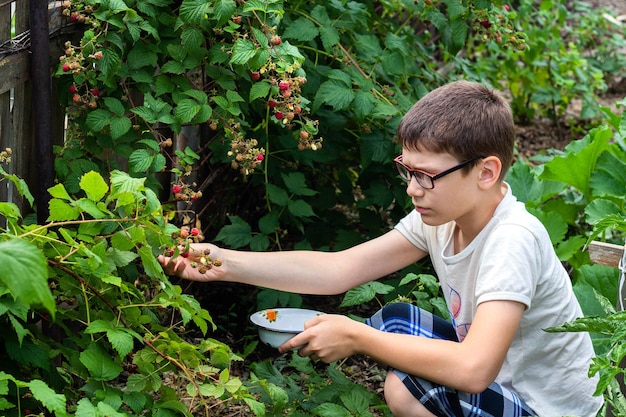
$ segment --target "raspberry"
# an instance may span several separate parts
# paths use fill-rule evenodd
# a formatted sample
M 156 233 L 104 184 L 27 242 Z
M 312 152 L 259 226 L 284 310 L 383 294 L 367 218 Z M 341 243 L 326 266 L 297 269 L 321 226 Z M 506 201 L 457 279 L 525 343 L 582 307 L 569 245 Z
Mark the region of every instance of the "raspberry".
M 191 229 L 191 235 L 194 236 L 198 236 L 200 234 L 199 229 L 198 229 L 194 227 L 194 228 Z
M 76 86 L 75 85 L 71 85 L 69 88 L 70 93 L 74 94 L 77 93 L 77 89 L 78 90 Z
M 63 72 L 69 72 L 70 70 L 71 69 L 69 64 L 65 63 L 66 64 L 63 64 L 62 68 Z
M 257 153 L 256 160 L 261 161 L 265 160 L 264 159 L 264 155 L 260 153 L 258 155 Z
M 260 73 L 256 72 L 252 72 L 251 75 L 251 79 L 254 81 L 258 81 L 260 78 Z
M 74 96 L 72 98 L 73 102 L 77 104 L 81 103 L 82 100 L 80 95 L 76 94 L 74 94 Z
M 280 45 L 282 41 L 279 35 L 273 35 L 270 41 L 272 45 L 276 46 Z
M 275 116 L 278 120 L 282 120 L 284 117 L 284 116 L 283 112 L 279 111 L 276 111 L 274 115 L 275 115 Z
M 172 188 L 172 192 L 175 194 L 177 194 L 181 192 L 182 191 L 182 187 L 179 185 L 174 185 Z
M 279 89 L 282 91 L 288 90 L 290 86 L 290 84 L 286 81 L 281 81 L 279 84 Z
M 95 88 L 91 90 L 92 95 L 95 95 L 93 96 L 98 97 L 100 94 L 100 90 L 96 88 Z
M 277 102 L 273 100 L 269 100 L 268 103 L 268 107 L 273 108 L 275 108 L 277 104 Z
M 489 29 L 491 27 L 491 23 L 487 20 L 484 20 L 479 23 L 486 29 Z
M 187 251 L 182 253 L 181 252 L 181 256 L 184 258 L 188 258 L 190 254 L 189 251 Z

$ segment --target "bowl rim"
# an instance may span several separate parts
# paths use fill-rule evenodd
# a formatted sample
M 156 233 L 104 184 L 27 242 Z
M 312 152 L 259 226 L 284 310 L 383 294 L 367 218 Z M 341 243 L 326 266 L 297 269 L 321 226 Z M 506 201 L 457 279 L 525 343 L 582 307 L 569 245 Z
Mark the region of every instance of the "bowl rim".
M 267 330 L 272 332 L 290 334 L 298 334 L 303 330 L 289 330 L 273 328 L 266 326 L 261 323 L 258 323 L 253 320 L 253 317 L 262 315 L 260 314 L 268 310 L 273 310 L 278 313 L 281 312 L 297 311 L 315 313 L 316 316 L 326 314 L 322 312 L 317 310 L 302 308 L 292 308 L 286 307 L 284 308 L 281 307 L 277 308 L 268 308 L 257 311 L 249 316 L 249 319 L 251 323 L 260 329 Z

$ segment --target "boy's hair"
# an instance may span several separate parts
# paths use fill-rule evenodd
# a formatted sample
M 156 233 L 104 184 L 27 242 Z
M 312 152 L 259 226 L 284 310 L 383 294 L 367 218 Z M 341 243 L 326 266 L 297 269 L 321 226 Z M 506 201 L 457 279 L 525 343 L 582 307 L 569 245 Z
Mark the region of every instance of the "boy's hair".
M 515 138 L 515 125 L 510 107 L 500 92 L 488 88 L 482 84 L 466 81 L 455 81 L 433 90 L 418 101 L 404 116 L 397 129 L 398 138 L 403 148 L 413 151 L 425 150 L 437 153 L 449 153 L 461 162 L 478 157 L 497 156 L 502 163 L 502 171 L 499 179 L 503 181 L 512 162 Z M 469 172 L 471 165 L 464 172 Z

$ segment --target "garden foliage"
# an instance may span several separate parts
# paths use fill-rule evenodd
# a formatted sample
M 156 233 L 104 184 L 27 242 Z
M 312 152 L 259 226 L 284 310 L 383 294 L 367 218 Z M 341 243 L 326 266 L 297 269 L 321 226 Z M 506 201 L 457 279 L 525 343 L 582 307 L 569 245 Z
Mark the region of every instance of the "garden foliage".
M 621 70 L 622 57 L 617 25 L 601 19 L 601 11 L 588 8 L 567 9 L 565 0 L 519 1 L 515 6 L 487 0 L 362 1 L 198 0 L 67 0 L 64 14 L 77 30 L 77 38 L 68 40 L 55 75 L 66 102 L 69 120 L 66 141 L 55 149 L 56 185 L 50 189 L 50 223 L 37 225 L 13 202 L 0 203 L 3 224 L 0 239 L 0 319 L 3 325 L 0 376 L 0 409 L 7 416 L 46 413 L 57 416 L 139 416 L 214 415 L 230 407 L 243 406 L 255 415 L 388 415 L 382 400 L 351 381 L 335 364 L 322 368 L 296 356 L 248 365 L 243 375 L 234 371 L 256 345 L 250 344 L 242 354 L 211 336 L 217 325 L 209 310 L 167 278 L 156 261 L 156 255 L 188 240 L 208 238 L 229 247 L 256 250 L 304 249 L 339 250 L 387 231 L 409 209 L 404 187 L 390 161 L 400 150 L 393 138 L 398 121 L 417 99 L 436 86 L 459 77 L 486 82 L 508 92 L 518 121 L 547 117 L 563 124 L 570 104 L 579 98 L 584 104 L 578 117 L 599 126 L 564 150 L 531 162 L 519 158 L 508 177 L 515 194 L 546 224 L 561 259 L 570 265 L 576 291 L 593 323 L 620 323 L 605 307 L 616 303 L 615 271 L 592 265 L 581 248 L 591 239 L 624 240 L 625 118 L 605 110 L 607 124 L 598 125 L 596 100 L 608 79 Z M 400 297 L 445 316 L 446 310 L 428 266 L 421 264 L 348 292 L 341 307 L 346 309 L 376 299 L 380 304 Z M 596 344 L 600 357 L 593 370 L 603 373 L 599 394 L 613 383 L 623 351 L 620 340 L 601 330 Z M 301 297 L 260 289 L 259 305 L 301 304 Z M 0 175 L 32 205 L 28 185 L 2 168 Z M 192 228 L 201 230 L 189 238 L 181 232 Z

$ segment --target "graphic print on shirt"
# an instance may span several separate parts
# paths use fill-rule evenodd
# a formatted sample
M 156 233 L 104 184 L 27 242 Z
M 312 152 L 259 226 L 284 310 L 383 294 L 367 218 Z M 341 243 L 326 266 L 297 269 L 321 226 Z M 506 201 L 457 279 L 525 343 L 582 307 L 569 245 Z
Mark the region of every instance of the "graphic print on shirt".
M 471 323 L 458 323 L 457 320 L 460 314 L 462 305 L 462 300 L 460 295 L 458 291 L 457 291 L 448 284 L 449 289 L 447 299 L 453 326 L 456 328 L 457 337 L 460 342 L 463 341 L 469 330 Z

